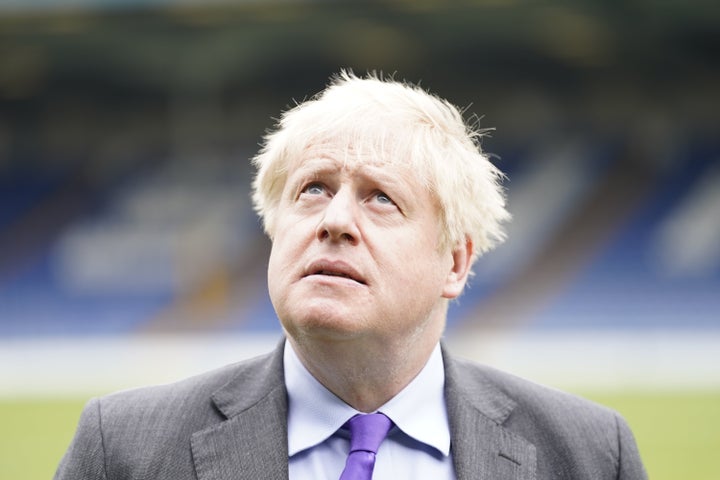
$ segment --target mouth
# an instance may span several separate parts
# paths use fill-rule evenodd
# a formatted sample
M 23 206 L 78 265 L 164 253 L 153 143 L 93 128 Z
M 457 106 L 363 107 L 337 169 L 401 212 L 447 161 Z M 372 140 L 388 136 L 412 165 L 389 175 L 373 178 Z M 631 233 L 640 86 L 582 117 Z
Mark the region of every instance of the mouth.
M 321 261 L 313 262 L 307 270 L 303 277 L 317 276 L 338 277 L 351 280 L 362 285 L 366 285 L 366 281 L 362 277 L 354 268 L 342 261 L 333 261 L 323 260 Z

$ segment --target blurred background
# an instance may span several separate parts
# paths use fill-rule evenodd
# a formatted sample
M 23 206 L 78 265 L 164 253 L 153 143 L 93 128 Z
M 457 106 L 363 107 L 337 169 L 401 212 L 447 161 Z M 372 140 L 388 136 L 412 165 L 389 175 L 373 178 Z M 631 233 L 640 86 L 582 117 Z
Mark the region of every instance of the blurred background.
M 54 0 L 0 1 L 0 423 L 19 432 L 0 442 L 0 478 L 48 478 L 69 441 L 83 403 L 91 396 L 126 387 L 168 381 L 270 350 L 282 335 L 267 296 L 265 270 L 270 245 L 249 203 L 250 159 L 281 111 L 320 91 L 340 68 L 379 72 L 418 84 L 462 107 L 485 128 L 494 129 L 482 145 L 509 178 L 506 185 L 512 220 L 507 243 L 478 262 L 469 289 L 451 309 L 446 342 L 457 352 L 540 382 L 574 391 L 621 410 L 633 426 L 652 478 L 720 478 L 712 453 L 720 445 L 720 158 L 720 10 L 713 2 L 629 2 L 496 0 L 449 3 L 437 1 L 349 2 L 330 1 Z

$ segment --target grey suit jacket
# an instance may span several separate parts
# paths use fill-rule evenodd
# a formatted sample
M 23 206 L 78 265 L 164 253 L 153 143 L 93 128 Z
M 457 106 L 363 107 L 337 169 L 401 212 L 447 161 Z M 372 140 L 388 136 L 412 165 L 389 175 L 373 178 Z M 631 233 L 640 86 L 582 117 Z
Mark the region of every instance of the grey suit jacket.
M 287 425 L 287 396 L 284 384 L 282 346 L 272 353 L 173 384 L 126 391 L 90 401 L 83 411 L 76 434 L 55 475 L 55 480 L 186 480 L 235 480 L 288 479 Z M 452 453 L 458 480 L 548 479 L 587 480 L 613 479 L 634 480 L 646 477 L 632 434 L 624 421 L 614 412 L 573 396 L 549 389 L 492 369 L 452 358 L 444 352 L 447 403 L 451 425 Z

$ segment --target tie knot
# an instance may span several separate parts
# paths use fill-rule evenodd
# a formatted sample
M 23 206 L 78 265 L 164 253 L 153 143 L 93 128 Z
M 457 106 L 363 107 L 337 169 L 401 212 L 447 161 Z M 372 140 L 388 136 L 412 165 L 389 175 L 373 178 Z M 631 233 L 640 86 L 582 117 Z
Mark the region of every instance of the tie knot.
M 360 414 L 353 417 L 346 423 L 350 431 L 350 451 L 366 451 L 376 453 L 380 445 L 388 433 L 393 423 L 386 415 L 379 413 L 373 414 Z

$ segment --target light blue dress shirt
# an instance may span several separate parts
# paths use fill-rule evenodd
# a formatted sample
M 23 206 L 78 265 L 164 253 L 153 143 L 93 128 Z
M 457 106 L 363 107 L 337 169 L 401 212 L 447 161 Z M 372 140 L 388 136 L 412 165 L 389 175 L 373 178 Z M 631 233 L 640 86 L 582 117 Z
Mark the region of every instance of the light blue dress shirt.
M 437 345 L 426 365 L 416 378 L 397 395 L 378 410 L 388 416 L 395 424 L 378 450 L 373 480 L 400 480 L 404 479 L 423 480 L 454 480 L 455 476 L 450 451 L 450 432 L 444 395 L 444 369 L 440 346 Z M 289 480 L 338 480 L 345 464 L 349 449 L 349 439 L 346 431 L 339 430 L 346 421 L 359 412 L 345 403 L 319 383 L 305 368 L 288 342 L 286 341 L 284 355 L 285 380 L 289 398 L 288 419 Z

